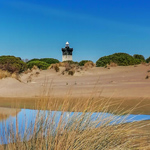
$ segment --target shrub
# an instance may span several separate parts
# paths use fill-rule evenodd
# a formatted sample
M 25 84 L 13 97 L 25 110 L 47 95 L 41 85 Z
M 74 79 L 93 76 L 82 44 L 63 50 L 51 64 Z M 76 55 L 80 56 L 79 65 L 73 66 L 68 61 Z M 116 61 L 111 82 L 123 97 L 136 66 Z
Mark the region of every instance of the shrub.
M 31 71 L 36 70 L 39 68 L 35 65 L 31 68 Z
M 83 60 L 79 62 L 79 66 L 84 66 L 84 64 L 88 62 L 93 62 L 89 60 Z
M 48 69 L 53 69 L 57 72 L 59 72 L 60 68 L 59 69 L 59 64 L 58 63 L 56 64 L 51 64 Z
M 7 71 L 1 70 L 0 71 L 0 79 L 8 77 L 11 77 L 11 73 Z
M 79 63 L 78 62 L 70 61 L 63 61 L 63 63 L 74 64 L 78 65 Z
M 59 62 L 59 66 L 61 67 L 65 67 L 65 63 L 63 62 Z
M 98 61 L 97 59 L 96 66 L 99 67 L 103 67 L 107 65 L 108 64 L 112 63 L 112 62 L 118 65 L 119 66 L 126 66 L 130 65 L 139 64 L 141 63 L 141 60 L 135 58 L 128 54 L 124 53 L 117 53 L 107 56 L 101 57 Z
M 53 64 L 58 63 L 60 62 L 56 59 L 52 58 L 45 58 L 39 59 L 36 58 L 29 60 L 27 63 L 35 61 L 40 61 L 44 62 L 48 64 Z
M 143 55 L 135 54 L 132 56 L 136 59 L 142 60 L 141 61 L 141 62 L 145 62 L 145 59 Z
M 58 65 L 55 65 L 54 68 L 56 72 L 60 72 L 58 71 L 60 70 Z
M 149 78 L 148 74 L 145 78 L 145 79 L 149 79 Z
M 76 71 L 72 69 L 68 71 L 68 75 L 72 75 L 73 76 L 75 72 Z
M 37 58 L 33 58 L 35 59 L 32 59 L 26 62 L 28 63 L 34 61 L 39 61 L 41 60 Z
M 75 71 L 79 66 L 78 67 L 78 63 L 75 62 L 75 63 L 71 61 L 67 62 L 69 61 L 64 61 L 66 62 L 62 62 L 64 63 L 60 65 L 66 68 L 65 69 L 65 70 L 62 71 L 62 75 L 66 74 L 70 75 L 74 75 Z M 60 63 L 59 62 L 59 64 L 60 64 Z
M 149 56 L 146 60 L 147 64 L 148 63 L 150 62 L 150 58 Z
M 85 63 L 84 66 L 86 68 L 91 68 L 95 66 L 95 64 L 91 61 L 89 61 Z
M 45 62 L 39 61 L 32 61 L 28 63 L 27 62 L 27 67 L 30 69 L 34 67 L 32 66 L 37 66 L 39 69 L 46 70 L 49 66 L 50 65 Z
M 40 61 L 45 62 L 48 64 L 54 64 L 59 63 L 59 60 L 52 58 L 43 58 L 41 59 L 40 60 Z
M 22 71 L 26 70 L 26 63 L 22 61 L 20 57 L 10 56 L 0 56 L 0 69 L 3 70 L 7 71 L 11 73 L 15 73 L 13 72 L 19 73 L 24 72 Z
M 72 65 L 68 63 L 65 63 L 65 71 L 68 71 L 72 69 Z
M 115 63 L 114 62 L 110 62 L 110 67 L 116 67 L 119 66 Z

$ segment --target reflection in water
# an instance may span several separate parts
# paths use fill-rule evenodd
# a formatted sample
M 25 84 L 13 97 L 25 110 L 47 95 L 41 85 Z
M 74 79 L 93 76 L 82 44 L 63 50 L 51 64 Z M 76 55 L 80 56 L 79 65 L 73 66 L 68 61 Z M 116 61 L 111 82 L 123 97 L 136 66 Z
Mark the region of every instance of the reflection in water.
M 6 120 L 6 119 L 10 117 L 8 116 L 15 116 L 22 110 L 20 109 L 10 108 L 0 107 L 0 120 Z
M 24 139 L 25 138 L 29 140 L 32 136 L 33 132 L 36 128 L 37 132 L 41 126 L 41 125 L 44 126 L 45 130 L 44 129 L 45 132 L 41 134 L 44 136 L 48 133 L 49 129 L 51 132 L 51 134 L 55 134 L 56 129 L 58 126 L 58 124 L 62 127 L 66 129 L 70 128 L 72 124 L 76 121 L 76 122 L 80 119 L 81 123 L 80 129 L 82 130 L 88 128 L 88 127 L 93 128 L 106 124 L 106 121 L 109 125 L 113 125 L 115 124 L 131 122 L 145 120 L 150 120 L 150 115 L 131 115 L 119 116 L 108 113 L 101 113 L 103 112 L 97 113 L 89 113 L 75 112 L 71 112 L 51 111 L 44 111 L 40 110 L 40 111 L 36 110 L 22 109 L 15 117 L 9 116 L 6 120 L 0 121 L 0 144 L 4 144 L 12 142 L 15 142 L 15 136 L 17 136 L 16 132 L 17 133 L 19 133 L 20 139 Z

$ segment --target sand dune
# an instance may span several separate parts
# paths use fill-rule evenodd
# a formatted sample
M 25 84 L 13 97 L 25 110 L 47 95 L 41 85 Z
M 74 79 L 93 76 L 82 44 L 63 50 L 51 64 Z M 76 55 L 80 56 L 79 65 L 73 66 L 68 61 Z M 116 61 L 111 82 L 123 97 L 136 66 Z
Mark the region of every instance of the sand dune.
M 150 97 L 150 78 L 145 79 L 147 75 L 150 76 L 150 72 L 147 72 L 150 70 L 150 66 L 138 65 L 137 67 L 133 66 L 121 67 L 111 67 L 110 69 L 104 68 L 99 68 L 95 67 L 87 70 L 84 70 L 80 72 L 76 72 L 74 76 L 62 75 L 61 72 L 56 73 L 54 70 L 45 70 L 43 71 L 35 70 L 30 73 L 21 75 L 21 82 L 15 79 L 11 78 L 0 79 L 0 97 L 35 97 L 40 96 L 44 87 L 45 83 L 50 86 L 50 94 L 54 96 L 61 97 L 70 91 L 70 93 L 73 97 L 84 96 L 88 96 L 92 93 L 95 97 L 100 95 L 106 97 L 130 97 L 128 98 L 135 97 L 133 98 L 140 97 Z

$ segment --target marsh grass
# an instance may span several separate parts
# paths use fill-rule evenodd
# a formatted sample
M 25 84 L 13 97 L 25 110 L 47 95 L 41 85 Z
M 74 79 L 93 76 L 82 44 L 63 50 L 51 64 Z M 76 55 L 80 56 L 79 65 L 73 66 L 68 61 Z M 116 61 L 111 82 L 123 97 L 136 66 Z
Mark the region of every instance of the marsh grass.
M 71 103 L 74 101 L 70 101 L 70 96 L 66 95 L 63 99 L 61 106 L 56 99 L 56 101 L 51 101 L 52 97 L 47 95 L 51 95 L 49 91 L 47 86 L 45 86 L 40 99 L 36 101 L 34 106 L 37 111 L 36 115 L 32 122 L 27 126 L 28 120 L 25 121 L 25 129 L 23 129 L 23 121 L 20 125 L 18 119 L 15 120 L 15 123 L 10 122 L 9 126 L 5 127 L 5 121 L 3 122 L 4 128 L 1 133 L 1 142 L 0 150 L 54 150 L 98 150 L 115 149 L 113 150 L 122 149 L 149 149 L 150 139 L 150 134 L 147 132 L 143 133 L 142 130 L 139 132 L 142 127 L 146 128 L 149 123 L 142 122 L 124 123 L 126 117 L 120 121 L 121 116 L 125 114 L 131 113 L 140 104 L 138 104 L 127 111 L 119 108 L 121 104 L 115 103 L 110 101 L 111 98 L 106 100 L 92 101 L 93 97 L 92 95 L 84 101 L 79 98 L 76 103 Z M 112 115 L 106 116 L 106 112 L 108 112 L 109 107 L 114 105 L 118 105 L 114 111 L 111 111 L 111 113 L 120 113 L 120 118 Z M 61 111 L 59 119 L 56 121 L 57 113 L 52 111 L 52 108 L 56 108 Z M 99 112 L 100 111 L 103 113 L 99 116 L 95 116 L 92 120 L 91 118 L 95 111 Z M 82 106 L 82 113 L 75 113 L 72 115 L 70 115 L 69 111 L 78 112 L 79 110 Z M 26 114 L 24 114 L 24 118 L 26 118 Z
M 25 121 L 25 126 L 22 120 L 21 124 L 17 117 L 16 118 L 15 122 L 10 121 L 7 127 L 5 121 L 3 121 L 3 129 L 1 130 L 0 137 L 1 144 L 0 149 L 3 150 L 104 150 L 111 149 L 115 150 L 138 149 L 144 150 L 149 149 L 150 141 L 150 133 L 148 132 L 150 129 L 150 123 L 148 120 L 147 122 L 143 121 L 130 123 L 125 123 L 128 116 L 128 114 L 132 114 L 137 108 L 141 107 L 141 101 L 138 102 L 129 109 L 125 109 L 121 106 L 125 101 L 112 101 L 111 97 L 107 99 L 101 98 L 96 98 L 96 100 L 92 94 L 87 99 L 81 97 L 74 99 L 69 95 L 70 91 L 68 91 L 68 94 L 60 100 L 52 98 L 52 88 L 45 83 L 43 89 L 41 92 L 41 96 L 38 100 L 34 101 L 34 108 L 37 112 L 31 123 L 29 124 L 25 113 L 23 117 Z M 119 114 L 118 116 L 112 115 L 106 115 L 107 111 L 113 114 Z M 103 112 L 99 115 L 94 116 L 92 115 L 96 112 Z M 52 110 L 62 111 L 59 114 L 59 119 L 57 119 L 58 112 Z M 127 115 L 123 118 L 122 120 L 122 115 Z M 70 114 L 74 111 L 73 115 Z

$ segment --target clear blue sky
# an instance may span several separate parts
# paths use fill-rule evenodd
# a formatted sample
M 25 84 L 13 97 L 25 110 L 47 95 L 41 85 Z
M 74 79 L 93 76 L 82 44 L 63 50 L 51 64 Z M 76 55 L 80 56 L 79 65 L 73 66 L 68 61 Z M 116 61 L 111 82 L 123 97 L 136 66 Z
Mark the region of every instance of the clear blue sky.
M 150 56 L 150 0 L 0 0 L 0 55 L 13 55 L 18 56 L 24 59 L 40 58 L 49 57 L 61 60 L 62 53 L 60 48 L 65 47 L 66 40 L 70 43 L 70 47 L 74 47 L 73 58 L 74 62 L 87 59 L 95 62 L 100 57 L 118 52 L 123 52 L 131 54 L 142 54 L 146 58 Z

